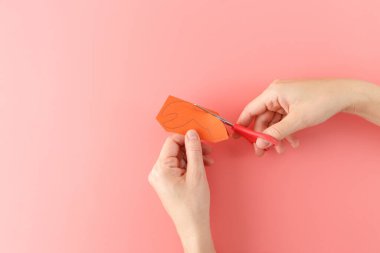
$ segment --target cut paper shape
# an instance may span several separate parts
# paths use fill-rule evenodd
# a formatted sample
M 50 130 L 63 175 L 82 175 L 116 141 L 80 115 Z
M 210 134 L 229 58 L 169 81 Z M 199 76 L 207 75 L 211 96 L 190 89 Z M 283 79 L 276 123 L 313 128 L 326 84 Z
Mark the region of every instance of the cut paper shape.
M 193 129 L 197 131 L 201 139 L 210 142 L 219 142 L 228 139 L 228 132 L 224 124 L 220 120 L 191 103 L 175 97 L 173 96 L 169 96 L 162 107 L 156 118 L 166 131 L 178 133 L 184 135 L 188 130 Z M 213 110 L 209 110 L 216 114 Z

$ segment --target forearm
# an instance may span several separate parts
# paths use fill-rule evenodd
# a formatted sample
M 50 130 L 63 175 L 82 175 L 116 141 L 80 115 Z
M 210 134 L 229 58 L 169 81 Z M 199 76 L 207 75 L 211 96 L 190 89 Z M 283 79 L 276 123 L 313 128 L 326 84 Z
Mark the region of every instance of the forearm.
M 177 228 L 178 233 L 180 237 L 185 253 L 216 253 L 213 241 L 209 224 L 205 225 L 197 228 L 181 227 Z
M 373 123 L 380 126 L 380 86 L 370 83 L 362 81 L 356 81 L 351 87 L 351 100 L 352 102 L 349 107 L 346 111 L 347 112 L 360 116 Z

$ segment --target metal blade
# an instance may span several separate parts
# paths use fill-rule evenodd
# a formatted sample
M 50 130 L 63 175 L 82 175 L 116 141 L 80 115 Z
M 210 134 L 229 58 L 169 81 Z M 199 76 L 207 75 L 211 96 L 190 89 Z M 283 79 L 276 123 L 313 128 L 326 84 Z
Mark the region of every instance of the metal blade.
M 212 115 L 220 120 L 225 124 L 230 125 L 228 126 L 233 126 L 233 124 L 224 118 L 212 112 L 201 106 L 197 104 L 193 104 L 196 106 L 206 112 Z

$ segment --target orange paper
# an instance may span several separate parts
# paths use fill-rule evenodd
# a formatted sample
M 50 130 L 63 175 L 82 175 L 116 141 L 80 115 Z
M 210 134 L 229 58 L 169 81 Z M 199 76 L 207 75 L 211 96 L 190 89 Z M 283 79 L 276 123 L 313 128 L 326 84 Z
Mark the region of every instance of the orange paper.
M 173 96 L 169 96 L 158 114 L 156 118 L 166 131 L 184 134 L 191 129 L 195 129 L 203 140 L 213 142 L 217 142 L 225 140 L 229 137 L 226 127 L 220 120 L 189 102 L 180 99 Z M 212 111 L 212 112 L 217 114 L 216 112 Z

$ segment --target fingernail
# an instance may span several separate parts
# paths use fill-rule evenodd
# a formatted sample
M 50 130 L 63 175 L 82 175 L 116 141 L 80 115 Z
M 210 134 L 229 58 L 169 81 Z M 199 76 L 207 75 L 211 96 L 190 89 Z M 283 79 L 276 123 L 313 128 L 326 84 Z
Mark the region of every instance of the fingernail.
M 256 142 L 257 147 L 263 149 L 270 148 L 268 147 L 272 144 L 267 141 L 261 138 L 258 138 Z
M 194 130 L 190 130 L 187 132 L 187 136 L 189 140 L 196 140 L 198 139 L 198 135 L 196 131 Z

